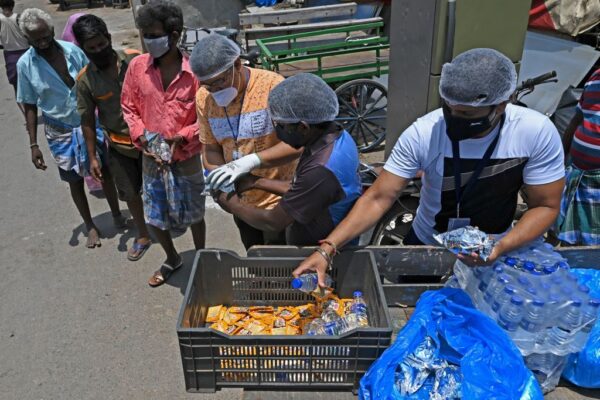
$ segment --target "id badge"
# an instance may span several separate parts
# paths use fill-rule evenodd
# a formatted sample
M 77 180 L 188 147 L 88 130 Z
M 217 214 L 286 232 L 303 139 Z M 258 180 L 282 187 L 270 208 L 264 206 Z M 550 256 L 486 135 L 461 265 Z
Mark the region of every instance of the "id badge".
M 470 225 L 470 218 L 450 218 L 448 222 L 448 229 L 446 230 L 450 231 L 465 227 L 466 226 Z
M 232 156 L 233 160 L 237 160 L 243 157 L 243 155 L 238 150 L 234 150 L 232 154 Z

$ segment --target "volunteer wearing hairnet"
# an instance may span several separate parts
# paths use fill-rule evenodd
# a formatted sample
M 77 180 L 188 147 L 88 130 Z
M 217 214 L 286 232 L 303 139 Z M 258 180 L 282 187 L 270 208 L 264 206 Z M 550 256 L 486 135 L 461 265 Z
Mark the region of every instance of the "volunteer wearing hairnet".
M 281 200 L 275 208 L 266 210 L 244 204 L 235 194 L 219 193 L 217 200 L 221 206 L 255 228 L 266 231 L 278 231 L 286 229 L 286 242 L 290 245 L 317 245 L 319 240 L 326 237 L 346 215 L 360 194 L 361 188 L 358 172 L 359 159 L 356 145 L 350 135 L 333 122 L 338 112 L 337 94 L 320 78 L 311 74 L 298 74 L 282 82 L 271 91 L 267 101 L 274 128 L 279 139 L 296 149 L 303 149 L 293 180 L 275 180 L 248 174 L 236 183 L 237 193 L 251 189 L 259 189 L 282 196 Z
M 191 67 L 202 85 L 196 97 L 200 139 L 203 144 L 203 162 L 206 169 L 212 171 L 206 182 L 212 190 L 226 189 L 236 180 L 253 170 L 260 176 L 270 179 L 287 180 L 292 177 L 300 151 L 280 142 L 275 134 L 267 109 L 267 101 L 271 89 L 284 79 L 280 75 L 269 71 L 244 67 L 240 60 L 240 50 L 238 45 L 224 36 L 217 34 L 212 34 L 200 40 L 194 48 L 190 57 Z M 234 218 L 246 250 L 253 245 L 280 244 L 285 242 L 284 232 L 273 232 L 257 229 L 238 218 Z M 250 190 L 243 194 L 242 199 L 244 203 L 265 210 L 273 209 L 281 199 L 278 195 L 257 190 Z
M 564 181 L 563 153 L 560 138 L 554 126 L 547 117 L 535 111 L 509 104 L 509 99 L 516 86 L 517 76 L 513 63 L 506 57 L 493 49 L 473 49 L 461 54 L 443 66 L 439 90 L 444 106 L 418 119 L 401 135 L 377 181 L 358 201 L 346 219 L 326 238 L 320 249 L 330 255 L 340 246 L 375 224 L 391 206 L 402 190 L 420 169 L 424 171 L 419 207 L 411 229 L 404 241 L 408 245 L 435 244 L 432 235 L 470 224 L 489 234 L 501 234 L 511 227 L 520 189 L 523 185 L 527 195 L 528 210 L 516 225 L 494 247 L 488 263 L 492 262 L 504 253 L 521 246 L 543 234 L 554 222 L 558 214 Z M 308 257 L 296 270 L 295 274 L 318 270 L 321 285 L 328 262 L 319 252 Z M 483 261 L 474 254 L 461 258 L 470 265 L 484 265 Z

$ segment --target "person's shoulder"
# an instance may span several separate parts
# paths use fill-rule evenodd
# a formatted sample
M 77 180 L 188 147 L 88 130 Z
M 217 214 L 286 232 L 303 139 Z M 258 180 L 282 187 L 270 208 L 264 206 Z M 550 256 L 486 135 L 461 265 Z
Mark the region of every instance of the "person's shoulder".
M 30 47 L 18 60 L 17 63 L 17 68 L 20 68 L 25 67 L 31 63 L 31 61 L 33 54 L 33 48 Z
M 79 72 L 76 77 L 76 81 L 79 82 L 81 82 L 87 75 L 88 68 L 89 64 L 87 65 L 85 65 Z
M 268 81 L 274 86 L 283 81 L 284 77 L 279 74 L 275 72 L 263 69 L 261 69 L 251 68 L 251 73 L 255 75 L 256 79 L 260 79 L 262 81 Z
M 553 125 L 549 118 L 545 115 L 535 110 L 529 108 L 511 104 L 508 104 L 505 111 L 508 125 L 512 128 L 511 131 L 515 134 L 522 136 L 527 135 L 531 135 L 542 131 L 550 125 Z
M 72 43 L 68 41 L 60 40 L 56 40 L 62 48 L 67 50 L 70 52 L 80 54 L 84 54 L 83 50 L 73 43 Z
M 126 49 L 116 50 L 120 54 L 121 58 L 125 60 L 127 63 L 131 63 L 133 59 L 143 54 L 140 51 L 135 49 L 125 48 Z
M 404 133 L 417 135 L 421 138 L 431 137 L 435 129 L 442 124 L 445 126 L 443 112 L 441 108 L 439 108 L 428 113 L 416 119 L 407 129 Z
M 210 95 L 210 92 L 206 89 L 202 87 L 200 87 L 198 91 L 196 93 L 196 102 L 199 107 L 205 108 L 208 99 Z
M 134 68 L 142 66 L 147 65 L 150 60 L 151 57 L 149 53 L 144 53 L 146 54 L 140 54 L 136 56 L 132 57 L 131 61 L 129 63 L 129 68 Z

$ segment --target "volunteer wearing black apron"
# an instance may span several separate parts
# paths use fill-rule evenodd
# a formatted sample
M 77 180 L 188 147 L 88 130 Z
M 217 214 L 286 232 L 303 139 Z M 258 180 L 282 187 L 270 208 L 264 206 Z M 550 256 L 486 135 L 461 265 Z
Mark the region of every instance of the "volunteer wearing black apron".
M 331 255 L 339 247 L 376 223 L 392 205 L 406 185 L 420 170 L 424 171 L 420 203 L 413 225 L 403 244 L 413 245 L 435 245 L 433 235 L 467 225 L 473 225 L 490 234 L 502 234 L 511 228 L 520 188 L 524 185 L 528 201 L 528 210 L 517 224 L 497 243 L 487 263 L 491 263 L 502 254 L 518 247 L 540 236 L 552 225 L 558 214 L 564 181 L 563 153 L 558 132 L 547 117 L 535 111 L 509 104 L 509 98 L 516 88 L 517 76 L 514 66 L 508 58 L 493 49 L 474 49 L 461 54 L 443 67 L 440 84 L 440 91 L 443 107 L 416 120 L 399 138 L 380 176 L 372 187 L 359 199 L 351 212 L 322 243 L 321 248 Z M 319 252 L 315 252 L 294 272 L 298 274 L 308 271 L 325 272 L 329 261 Z M 469 265 L 483 265 L 484 261 L 474 256 L 459 256 Z

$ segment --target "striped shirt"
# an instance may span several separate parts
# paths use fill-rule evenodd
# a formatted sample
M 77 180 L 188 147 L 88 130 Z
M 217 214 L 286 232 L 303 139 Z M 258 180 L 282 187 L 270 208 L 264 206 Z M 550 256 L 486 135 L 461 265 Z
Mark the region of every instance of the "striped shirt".
M 250 78 L 245 93 L 240 93 L 227 108 L 227 114 L 224 108 L 217 105 L 210 94 L 205 88 L 201 88 L 196 95 L 200 140 L 203 144 L 217 144 L 222 147 L 224 159 L 226 163 L 234 160 L 234 152 L 238 152 L 242 156 L 265 150 L 279 143 L 268 112 L 268 96 L 273 87 L 283 81 L 283 77 L 273 72 L 259 69 L 250 69 Z M 264 209 L 272 209 L 278 204 L 280 197 L 264 191 L 250 190 L 242 195 L 242 202 Z M 290 180 L 293 176 L 297 162 L 293 162 L 279 167 L 257 169 L 253 173 L 262 177 L 279 180 Z
M 574 165 L 583 170 L 589 170 L 600 169 L 600 69 L 597 69 L 585 85 L 583 93 L 577 108 L 583 115 L 583 122 L 576 130 L 571 147 L 570 153 Z

